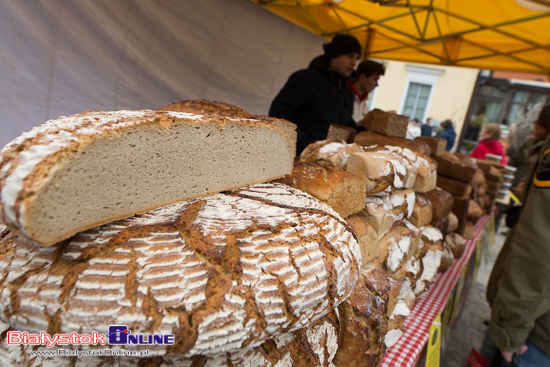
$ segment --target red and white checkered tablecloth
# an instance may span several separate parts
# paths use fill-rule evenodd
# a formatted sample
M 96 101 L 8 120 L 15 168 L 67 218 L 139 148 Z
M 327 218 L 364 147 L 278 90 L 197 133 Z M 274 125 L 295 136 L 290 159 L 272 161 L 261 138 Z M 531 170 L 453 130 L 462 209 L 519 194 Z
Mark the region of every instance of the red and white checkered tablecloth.
M 429 329 L 438 312 L 442 312 L 453 288 L 458 281 L 462 268 L 469 260 L 476 247 L 477 242 L 480 238 L 491 216 L 484 216 L 477 221 L 475 227 L 475 236 L 471 239 L 466 241 L 466 247 L 464 253 L 459 259 L 455 260 L 452 266 L 444 272 L 438 273 L 433 284 L 430 286 L 429 290 L 416 301 L 411 313 L 404 321 L 404 333 L 395 345 L 387 351 L 381 365 L 383 367 L 399 367 L 403 366 L 410 367 L 414 366 L 428 339 L 429 335 Z

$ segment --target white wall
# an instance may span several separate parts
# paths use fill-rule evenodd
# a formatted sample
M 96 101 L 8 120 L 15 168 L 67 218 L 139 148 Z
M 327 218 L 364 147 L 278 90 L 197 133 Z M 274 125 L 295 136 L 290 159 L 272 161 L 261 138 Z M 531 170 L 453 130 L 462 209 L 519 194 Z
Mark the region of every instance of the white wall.
M 307 67 L 311 59 L 322 52 L 323 39 L 305 31 L 245 0 L 77 0 L 1 0 L 0 6 L 0 148 L 20 134 L 49 119 L 86 110 L 104 110 L 157 108 L 182 99 L 210 99 L 238 105 L 255 114 L 266 114 L 272 99 L 293 71 Z
M 464 122 L 479 70 L 468 68 L 410 63 L 395 61 L 383 61 L 387 63 L 385 76 L 381 77 L 373 107 L 385 110 L 395 110 L 401 113 L 400 109 L 403 104 L 404 97 L 407 92 L 407 81 L 413 71 L 425 69 L 427 78 L 437 79 L 434 85 L 431 100 L 428 104 L 427 116 L 440 121 L 451 119 L 455 125 L 455 129 L 459 135 Z

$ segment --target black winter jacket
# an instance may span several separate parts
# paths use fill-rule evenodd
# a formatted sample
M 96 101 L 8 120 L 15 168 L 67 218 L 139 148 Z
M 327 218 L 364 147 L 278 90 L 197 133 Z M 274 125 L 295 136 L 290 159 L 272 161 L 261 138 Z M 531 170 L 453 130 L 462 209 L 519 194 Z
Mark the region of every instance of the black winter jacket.
M 352 117 L 353 109 L 353 93 L 347 82 L 347 78 L 343 78 L 333 71 L 329 71 L 330 61 L 326 56 L 322 55 L 313 59 L 308 68 L 297 71 L 290 76 L 287 82 L 272 102 L 268 115 L 285 119 L 297 124 L 297 155 L 308 145 L 315 141 L 326 139 L 330 124 L 337 124 L 346 126 L 355 127 L 355 122 Z

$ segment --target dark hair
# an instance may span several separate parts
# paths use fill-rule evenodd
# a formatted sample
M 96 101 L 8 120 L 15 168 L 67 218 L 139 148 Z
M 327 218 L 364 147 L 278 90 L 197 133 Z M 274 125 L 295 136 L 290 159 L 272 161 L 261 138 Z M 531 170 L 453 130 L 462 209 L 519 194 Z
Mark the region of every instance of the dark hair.
M 538 124 L 543 127 L 550 131 L 550 105 L 545 105 L 540 112 L 538 119 Z
M 447 119 L 443 121 L 440 126 L 441 126 L 441 128 L 445 129 L 451 126 L 452 126 L 452 121 L 449 119 Z
M 367 78 L 375 74 L 380 75 L 382 75 L 381 76 L 385 74 L 385 66 L 382 64 L 378 62 L 371 60 L 365 60 L 360 63 L 357 68 L 356 73 L 356 77 L 358 78 L 362 75 L 364 74 Z

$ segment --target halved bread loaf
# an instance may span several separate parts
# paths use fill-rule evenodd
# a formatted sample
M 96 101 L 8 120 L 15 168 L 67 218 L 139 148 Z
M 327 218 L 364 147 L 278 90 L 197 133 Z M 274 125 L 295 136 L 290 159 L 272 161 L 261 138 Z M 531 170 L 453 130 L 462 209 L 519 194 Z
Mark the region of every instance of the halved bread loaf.
M 1 196 L 0 219 L 14 231 L 43 245 L 51 245 L 84 230 L 118 219 L 124 218 L 173 203 L 251 184 L 268 181 L 291 173 L 294 156 L 294 143 L 282 127 L 271 123 L 257 120 L 195 115 L 187 113 L 144 111 L 87 112 L 49 121 L 14 140 L 2 150 L 0 181 Z

